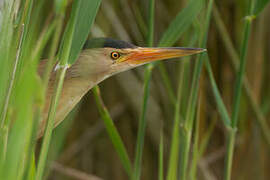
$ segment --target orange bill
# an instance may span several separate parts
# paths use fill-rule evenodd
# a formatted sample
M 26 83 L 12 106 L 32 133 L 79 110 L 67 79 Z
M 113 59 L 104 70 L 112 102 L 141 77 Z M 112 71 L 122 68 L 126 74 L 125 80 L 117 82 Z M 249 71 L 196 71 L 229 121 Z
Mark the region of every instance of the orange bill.
M 131 64 L 137 65 L 142 64 L 148 63 L 160 60 L 175 58 L 191 55 L 199 53 L 206 51 L 206 49 L 196 48 L 185 48 L 179 47 L 161 48 L 147 48 L 141 47 L 134 49 L 130 54 L 120 61 L 125 61 Z

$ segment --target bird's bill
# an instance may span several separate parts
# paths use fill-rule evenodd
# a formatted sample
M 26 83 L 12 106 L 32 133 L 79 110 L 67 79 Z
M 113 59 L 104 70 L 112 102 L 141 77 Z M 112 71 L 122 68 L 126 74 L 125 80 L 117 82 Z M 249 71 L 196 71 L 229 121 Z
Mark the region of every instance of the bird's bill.
M 166 59 L 182 57 L 199 53 L 206 51 L 205 49 L 197 48 L 184 48 L 180 47 L 160 48 L 144 48 L 140 47 L 135 49 L 128 55 L 127 56 L 124 61 L 125 61 L 131 64 L 138 65 Z

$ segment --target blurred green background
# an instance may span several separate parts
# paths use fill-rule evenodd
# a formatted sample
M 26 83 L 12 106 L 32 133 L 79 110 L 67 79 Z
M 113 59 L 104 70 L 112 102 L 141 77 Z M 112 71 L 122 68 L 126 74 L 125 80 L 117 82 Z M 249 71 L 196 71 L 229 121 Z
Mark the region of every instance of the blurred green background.
M 125 173 L 102 124 L 91 92 L 89 92 L 83 100 L 70 130 L 68 132 L 67 140 L 57 162 L 65 166 L 71 167 L 86 173 L 94 174 L 105 179 L 126 179 Z M 131 157 L 134 153 L 138 123 L 138 115 L 141 109 L 143 90 L 143 67 L 131 71 L 122 73 L 102 82 L 100 86 L 105 103 L 122 137 Z M 241 103 L 240 117 L 233 168 L 233 179 L 269 179 L 270 175 L 268 170 L 270 161 L 269 147 L 266 143 L 255 120 L 256 117 L 247 99 L 246 94 L 243 95 Z M 125 40 L 141 46 L 145 46 L 146 31 L 147 5 L 146 1 L 133 1 L 129 0 L 109 1 L 103 0 L 92 31 L 92 36 L 105 36 Z M 151 83 L 150 98 L 147 113 L 147 129 L 143 159 L 142 179 L 157 179 L 159 134 L 160 128 L 164 128 L 165 143 L 164 148 L 165 153 L 164 158 L 165 163 L 168 162 L 168 154 L 173 120 L 174 110 L 169 101 L 165 90 L 162 84 L 160 75 L 157 69 L 153 73 L 153 79 Z M 205 70 L 203 70 L 200 82 L 200 97 L 201 101 L 200 124 L 200 137 L 204 136 L 212 125 L 214 129 L 210 136 L 209 143 L 205 152 L 198 164 L 198 179 L 222 179 L 226 146 L 225 130 L 220 120 Z M 247 76 L 251 85 L 252 95 L 265 113 L 265 118 L 269 121 L 269 68 L 269 55 L 270 41 L 269 37 L 270 25 L 269 21 L 270 10 L 268 7 L 254 22 L 250 39 L 247 63 Z M 217 23 L 216 13 L 211 20 L 207 48 L 217 83 L 229 112 L 231 113 L 233 92 L 236 76 L 232 66 L 232 56 L 224 43 L 224 35 Z M 223 0 L 225 1 L 217 1 L 213 11 L 219 11 L 219 16 L 222 20 L 235 49 L 238 53 L 241 44 L 247 1 Z M 184 5 L 186 1 L 166 0 L 157 0 L 155 16 L 155 45 L 162 33 Z M 165 62 L 175 90 L 177 88 L 178 70 L 178 60 Z M 183 34 L 177 46 L 189 46 L 188 41 L 184 39 L 193 36 L 188 33 Z M 52 176 L 56 179 L 67 177 L 56 168 Z M 198 18 L 198 23 L 203 22 L 203 18 Z M 194 65 L 190 65 L 191 72 Z
M 235 69 L 235 64 L 239 64 L 244 35 L 245 22 L 252 18 L 251 29 L 247 48 L 246 64 L 239 113 L 232 165 L 232 174 L 231 179 L 240 180 L 263 180 L 270 179 L 270 138 L 269 134 L 270 118 L 270 50 L 270 7 L 266 6 L 260 13 L 247 17 L 250 1 L 246 0 L 214 0 L 208 33 L 208 37 L 204 34 L 204 29 L 209 1 L 205 1 L 202 7 L 190 24 L 180 37 L 176 37 L 174 46 L 189 47 L 203 47 L 203 38 L 207 37 L 206 47 L 208 56 L 203 56 L 204 61 L 209 58 L 216 84 L 230 117 L 234 109 L 233 103 L 237 76 Z M 108 135 L 98 110 L 92 90 L 90 90 L 65 121 L 54 130 L 49 155 L 50 163 L 45 178 L 54 180 L 67 179 L 79 179 L 96 180 L 100 179 L 121 180 L 129 178 Z M 160 66 L 156 66 L 153 70 L 150 86 L 150 92 L 146 114 L 147 123 L 142 160 L 142 170 L 141 179 L 148 180 L 160 179 L 159 170 L 160 137 L 163 136 L 163 158 L 164 178 L 169 168 L 168 166 L 172 141 L 175 115 L 175 107 L 174 103 L 181 78 L 184 74 L 180 103 L 180 119 L 179 128 L 183 130 L 181 120 L 187 115 L 188 99 L 192 90 L 191 84 L 196 62 L 199 58 L 193 57 L 164 61 L 163 68 L 167 71 L 172 92 L 169 91 Z M 226 141 L 230 130 L 225 126 L 221 108 L 217 106 L 216 99 L 206 66 L 203 65 L 199 80 L 198 89 L 198 104 L 195 110 L 195 121 L 192 127 L 188 171 L 188 179 L 192 179 L 190 176 L 195 153 L 197 160 L 196 179 L 203 180 L 214 180 L 225 179 L 224 171 L 227 148 Z M 99 84 L 103 101 L 113 119 L 126 148 L 131 161 L 135 161 L 137 135 L 144 94 L 144 74 L 146 67 L 142 66 L 133 70 L 118 74 Z M 147 46 L 149 3 L 144 0 L 102 0 L 96 17 L 88 38 L 99 37 L 110 37 L 127 41 L 139 46 Z M 163 34 L 171 23 L 183 9 L 187 7 L 189 0 L 155 0 L 153 46 L 158 46 Z M 54 5 L 52 1 L 45 1 L 39 13 L 39 23 L 33 25 L 42 30 L 48 16 L 53 16 Z M 72 6 L 72 1 L 68 1 L 64 25 L 68 22 Z M 49 42 L 43 51 L 40 59 L 47 58 L 50 47 Z M 41 143 L 39 139 L 35 153 L 37 158 Z M 33 9 L 38 8 L 38 2 L 34 0 Z M 182 66 L 186 70 L 179 76 Z M 181 151 L 181 140 L 178 147 Z M 38 37 L 38 33 L 33 35 Z

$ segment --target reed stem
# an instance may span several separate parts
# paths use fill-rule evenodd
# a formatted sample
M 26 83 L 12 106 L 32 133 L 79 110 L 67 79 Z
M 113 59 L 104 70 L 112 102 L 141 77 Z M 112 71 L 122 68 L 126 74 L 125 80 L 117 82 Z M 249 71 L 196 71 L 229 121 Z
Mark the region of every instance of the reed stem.
M 225 162 L 224 179 L 226 180 L 230 180 L 231 178 L 232 160 L 233 162 L 234 147 L 237 129 L 238 118 L 240 102 L 241 97 L 242 93 L 242 85 L 244 77 L 245 69 L 248 44 L 251 28 L 251 24 L 253 19 L 252 16 L 253 9 L 254 5 L 254 1 L 252 0 L 251 0 L 249 6 L 249 12 L 248 12 L 250 16 L 245 17 L 244 34 L 241 50 L 240 63 L 239 70 L 237 74 L 236 85 L 234 95 L 233 112 L 232 110 L 231 128 L 229 129 L 229 133 L 227 143 L 227 150 Z
M 144 82 L 144 89 L 143 102 L 139 124 L 137 136 L 137 139 L 135 157 L 134 172 L 133 179 L 135 180 L 139 180 L 141 175 L 142 159 L 143 154 L 144 140 L 147 122 L 146 121 L 146 116 L 148 101 L 149 96 L 150 92 L 150 84 L 152 73 L 153 68 L 153 64 L 148 64 L 145 69 Z M 148 31 L 147 44 L 150 48 L 153 44 L 154 26 L 154 16 L 155 0 L 149 0 L 148 24 Z

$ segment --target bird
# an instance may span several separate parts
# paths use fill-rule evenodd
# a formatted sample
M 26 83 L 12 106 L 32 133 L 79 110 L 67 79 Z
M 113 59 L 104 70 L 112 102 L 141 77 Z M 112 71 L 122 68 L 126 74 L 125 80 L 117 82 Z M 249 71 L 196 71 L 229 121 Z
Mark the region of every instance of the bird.
M 169 47 L 140 47 L 124 41 L 110 38 L 94 38 L 86 41 L 75 63 L 68 68 L 65 76 L 62 90 L 56 112 L 54 128 L 61 123 L 69 113 L 90 89 L 104 80 L 118 73 L 129 70 L 142 65 L 156 61 L 192 55 L 206 51 L 206 49 L 200 48 Z M 46 100 L 44 109 L 42 113 L 41 122 L 39 123 L 38 134 L 38 138 L 43 136 L 47 120 L 50 103 L 53 93 L 54 85 L 56 78 L 56 73 L 59 69 L 59 65 L 55 63 L 54 68 L 50 74 L 47 91 L 46 92 Z M 46 66 L 47 61 L 46 59 L 41 61 L 38 67 L 38 71 L 40 76 L 42 75 Z

